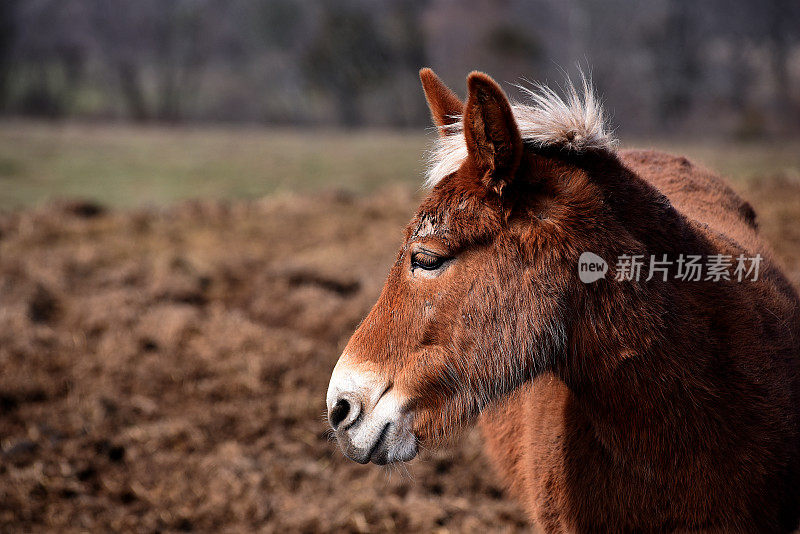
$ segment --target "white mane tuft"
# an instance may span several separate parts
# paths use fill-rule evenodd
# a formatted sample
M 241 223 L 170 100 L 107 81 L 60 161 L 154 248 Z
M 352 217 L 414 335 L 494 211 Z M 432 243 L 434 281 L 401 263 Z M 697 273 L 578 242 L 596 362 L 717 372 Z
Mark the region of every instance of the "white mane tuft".
M 512 111 L 524 142 L 541 147 L 554 147 L 577 153 L 589 150 L 602 150 L 614 152 L 617 142 L 606 128 L 603 109 L 587 79 L 583 76 L 581 92 L 569 81 L 565 86 L 566 98 L 560 96 L 548 87 L 536 83 L 532 88 L 521 86 L 516 86 L 525 92 L 531 102 L 524 104 L 512 103 Z M 463 122 L 460 120 L 447 127 L 448 135 L 437 137 L 429 153 L 425 187 L 432 187 L 445 177 L 457 170 L 468 156 L 463 131 Z

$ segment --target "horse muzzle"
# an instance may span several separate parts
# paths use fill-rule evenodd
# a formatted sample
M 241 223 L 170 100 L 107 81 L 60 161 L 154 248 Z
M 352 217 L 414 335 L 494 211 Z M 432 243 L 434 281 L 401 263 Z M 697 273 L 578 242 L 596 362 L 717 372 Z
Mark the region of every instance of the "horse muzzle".
M 343 355 L 333 370 L 326 398 L 328 418 L 342 452 L 351 460 L 363 464 L 370 462 L 380 465 L 413 459 L 417 453 L 417 441 L 410 429 L 413 414 L 404 408 L 406 401 L 392 386 L 391 382 L 384 379 L 377 373 L 353 364 L 347 355 Z

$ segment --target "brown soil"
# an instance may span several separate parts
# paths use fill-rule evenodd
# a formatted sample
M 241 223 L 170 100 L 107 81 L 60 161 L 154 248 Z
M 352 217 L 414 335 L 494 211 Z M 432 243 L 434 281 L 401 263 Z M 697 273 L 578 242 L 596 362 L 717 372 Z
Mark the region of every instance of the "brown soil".
M 469 432 L 453 450 L 425 453 L 402 470 L 358 465 L 345 460 L 327 436 L 323 413 L 328 376 L 347 338 L 374 301 L 416 201 L 406 190 L 387 190 L 365 199 L 334 193 L 310 197 L 284 196 L 249 202 L 193 202 L 162 209 L 115 213 L 87 203 L 61 203 L 0 218 L 0 531 L 244 531 L 289 532 L 352 531 L 524 531 L 525 519 L 518 506 L 506 497 L 480 451 L 480 435 Z M 762 226 L 795 282 L 800 282 L 800 182 L 784 178 L 766 179 L 746 193 L 758 210 Z

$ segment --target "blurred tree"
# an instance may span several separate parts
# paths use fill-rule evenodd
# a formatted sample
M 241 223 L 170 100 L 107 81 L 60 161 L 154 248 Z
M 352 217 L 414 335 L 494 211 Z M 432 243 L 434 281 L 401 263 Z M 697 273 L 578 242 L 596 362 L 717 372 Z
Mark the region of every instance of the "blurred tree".
M 133 11 L 129 3 L 114 4 L 103 0 L 93 0 L 93 27 L 103 59 L 112 74 L 117 77 L 122 96 L 130 118 L 136 121 L 143 121 L 153 118 L 146 92 L 145 81 L 145 68 L 152 60 L 148 51 L 152 43 L 152 14 L 153 2 L 145 0 Z
M 797 32 L 800 28 L 800 2 L 796 0 L 768 0 L 762 4 L 767 13 L 771 54 L 772 68 L 775 78 L 775 105 L 777 113 L 782 114 L 789 117 L 791 122 L 797 122 L 800 118 L 800 95 L 792 91 L 792 83 L 790 73 L 791 49 L 797 46 L 800 36 Z
M 203 11 L 210 9 L 209 2 L 187 1 L 160 1 L 161 8 L 159 15 L 154 21 L 154 42 L 158 83 L 157 96 L 156 115 L 159 120 L 176 121 L 182 118 L 182 104 L 190 99 L 196 90 L 209 54 L 202 25 Z
M 426 49 L 429 43 L 420 21 L 420 15 L 424 11 L 430 0 L 394 0 L 388 7 L 387 12 L 379 17 L 383 23 L 379 28 L 380 32 L 386 36 L 390 54 L 389 61 L 393 67 L 384 85 L 385 103 L 382 107 L 386 110 L 388 120 L 393 126 L 406 127 L 412 125 L 428 124 L 429 112 L 424 100 L 420 96 L 420 88 L 417 74 L 420 68 L 428 64 Z
M 666 5 L 665 18 L 660 32 L 654 36 L 652 43 L 654 48 L 655 68 L 658 91 L 659 117 L 663 126 L 674 127 L 691 111 L 694 90 L 698 85 L 700 73 L 699 55 L 702 45 L 697 29 L 698 15 L 694 9 L 694 0 L 669 0 Z
M 103 57 L 111 70 L 117 75 L 122 95 L 131 118 L 138 121 L 154 119 L 168 121 L 177 121 L 183 118 L 185 110 L 196 92 L 215 41 L 209 27 L 215 25 L 216 10 L 221 8 L 221 2 L 214 0 L 141 0 L 137 2 L 110 3 L 103 0 L 94 0 L 95 30 Z
M 79 0 L 30 0 L 18 4 L 15 12 L 18 19 L 15 46 L 14 71 L 17 87 L 13 87 L 21 112 L 32 115 L 55 117 L 63 115 L 67 112 L 81 84 L 87 59 L 88 41 L 86 29 L 83 23 L 85 15 L 84 4 Z
M 257 26 L 262 40 L 266 45 L 286 49 L 290 48 L 298 41 L 303 24 L 303 18 L 307 16 L 302 7 L 296 0 L 268 0 L 256 5 Z
M 541 53 L 541 46 L 529 31 L 524 30 L 508 23 L 501 23 L 491 28 L 485 40 L 488 47 L 497 54 L 507 58 L 512 57 L 521 57 L 530 59 L 534 59 L 539 57 Z
M 20 0 L 6 0 L 0 3 L 0 110 L 5 109 L 8 103 L 8 99 L 10 76 L 12 66 L 14 46 L 17 38 L 18 25 L 17 8 Z
M 342 124 L 350 127 L 361 125 L 364 121 L 358 101 L 363 91 L 386 78 L 390 71 L 389 48 L 383 36 L 375 31 L 375 24 L 368 11 L 358 6 L 342 2 L 325 2 L 322 7 L 322 13 L 318 29 L 302 59 L 305 75 L 315 88 L 332 95 L 336 101 Z

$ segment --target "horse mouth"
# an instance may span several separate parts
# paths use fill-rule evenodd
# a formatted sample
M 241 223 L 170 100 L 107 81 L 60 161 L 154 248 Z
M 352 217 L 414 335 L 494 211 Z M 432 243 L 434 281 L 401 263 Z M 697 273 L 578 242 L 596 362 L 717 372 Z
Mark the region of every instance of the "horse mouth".
M 389 452 L 388 448 L 381 448 L 385 441 L 392 424 L 393 423 L 389 422 L 384 425 L 381 431 L 378 438 L 367 456 L 367 461 L 371 461 L 377 465 L 384 465 L 388 463 Z
M 358 437 L 353 436 L 346 430 L 335 433 L 340 448 L 346 457 L 355 462 L 362 464 L 372 463 L 376 465 L 386 465 L 391 463 L 411 460 L 417 455 L 418 449 L 417 438 L 405 428 L 402 421 L 385 421 L 377 432 L 377 437 L 371 444 L 360 446 L 356 444 L 359 442 Z M 359 427 L 366 422 L 354 426 Z M 356 428 L 356 432 L 361 429 Z

